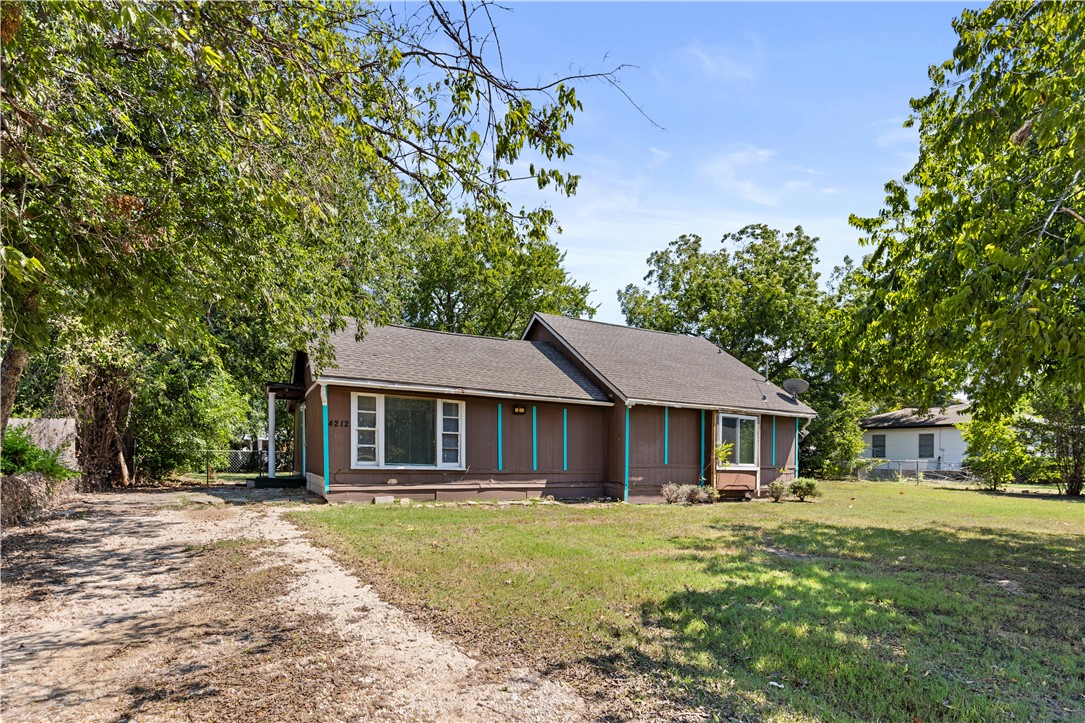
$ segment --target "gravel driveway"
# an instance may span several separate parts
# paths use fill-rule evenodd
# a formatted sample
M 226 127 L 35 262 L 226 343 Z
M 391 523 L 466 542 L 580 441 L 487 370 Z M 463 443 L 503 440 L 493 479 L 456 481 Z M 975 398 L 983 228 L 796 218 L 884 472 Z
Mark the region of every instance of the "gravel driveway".
M 281 515 L 307 502 L 303 496 L 279 491 L 221 487 L 187 492 L 124 492 L 84 496 L 44 522 L 7 531 L 3 538 L 2 603 L 2 715 L 3 721 L 72 720 L 579 720 L 589 714 L 585 702 L 567 685 L 496 661 L 476 660 L 379 599 L 367 585 L 342 568 Z

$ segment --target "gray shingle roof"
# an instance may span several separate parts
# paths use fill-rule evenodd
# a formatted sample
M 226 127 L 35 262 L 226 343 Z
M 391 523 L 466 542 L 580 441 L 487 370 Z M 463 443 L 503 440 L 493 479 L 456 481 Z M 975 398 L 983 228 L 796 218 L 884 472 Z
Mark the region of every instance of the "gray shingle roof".
M 321 376 L 472 391 L 589 402 L 610 402 L 609 395 L 597 387 L 555 348 L 547 343 L 453 334 L 399 326 L 367 327 L 363 341 L 355 341 L 356 328 L 352 323 L 348 328 L 331 336 L 336 357 L 333 367 L 323 370 Z
M 771 383 L 752 369 L 703 338 L 635 328 L 539 313 L 536 317 L 563 339 L 625 399 L 667 404 L 752 410 L 795 415 L 814 416 L 814 410 Z
M 936 409 L 930 409 L 926 415 L 919 415 L 916 408 L 905 408 L 872 416 L 864 419 L 860 422 L 860 426 L 865 429 L 900 428 L 940 426 L 951 426 L 970 421 L 970 415 L 965 411 L 970 407 L 968 403 L 947 405 L 944 411 Z

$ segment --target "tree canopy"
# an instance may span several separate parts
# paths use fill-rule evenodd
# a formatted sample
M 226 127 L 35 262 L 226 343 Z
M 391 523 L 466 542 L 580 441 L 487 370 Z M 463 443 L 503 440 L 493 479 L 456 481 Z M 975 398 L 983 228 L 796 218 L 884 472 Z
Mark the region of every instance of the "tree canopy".
M 310 347 L 346 317 L 379 317 L 381 303 L 372 274 L 382 263 L 381 235 L 371 227 L 373 217 L 393 218 L 419 200 L 440 213 L 456 202 L 515 219 L 527 237 L 544 238 L 553 215 L 545 209 L 513 213 L 501 195 L 501 185 L 513 179 L 508 167 L 526 151 L 556 162 L 572 151 L 563 135 L 580 106 L 573 89 L 559 81 L 540 87 L 521 87 L 487 64 L 493 46 L 487 6 L 459 6 L 458 15 L 435 3 L 402 18 L 389 6 L 348 2 L 145 3 L 83 1 L 5 3 L 2 10 L 2 194 L 4 356 L 4 423 L 27 355 L 43 347 L 53 321 L 66 315 L 93 332 L 119 332 L 135 342 L 163 340 L 181 349 L 212 343 L 207 318 L 216 314 L 244 316 L 256 306 L 269 318 L 269 341 Z M 572 193 L 576 177 L 532 165 L 529 173 L 540 185 Z
M 564 254 L 549 238 L 520 238 L 506 217 L 467 212 L 463 219 L 449 217 L 428 223 L 416 218 L 405 236 L 406 256 L 402 267 L 410 272 L 401 284 L 403 322 L 412 326 L 479 335 L 517 338 L 521 334 L 535 311 L 573 316 L 592 316 L 595 310 L 588 302 L 590 286 L 573 281 L 563 266 Z
M 627 321 L 632 326 L 702 336 L 778 383 L 790 376 L 801 376 L 812 384 L 803 400 L 819 412 L 801 446 L 801 465 L 827 477 L 846 474 L 864 447 L 858 421 L 870 412 L 870 405 L 835 372 L 839 345 L 835 342 L 836 328 L 826 323 L 830 310 L 848 308 L 858 300 L 849 265 L 839 271 L 830 294 L 818 287 L 816 240 L 800 228 L 784 233 L 764 225 L 753 225 L 723 236 L 720 249 L 706 250 L 700 236 L 684 235 L 649 256 L 645 287 L 630 285 L 617 294 Z
M 913 101 L 909 125 L 919 125 L 919 161 L 901 180 L 888 183 L 885 208 L 874 218 L 852 218 L 873 248 L 861 270 L 870 296 L 849 324 L 853 352 L 841 367 L 872 396 L 910 389 L 919 405 L 932 404 L 940 388 L 948 384 L 968 393 L 978 414 L 1004 415 L 1029 388 L 1042 382 L 1074 385 L 1078 401 L 1085 402 L 1085 107 L 1085 7 L 1078 3 L 996 2 L 984 10 L 964 10 L 954 26 L 960 39 L 951 59 L 930 69 L 931 93 Z

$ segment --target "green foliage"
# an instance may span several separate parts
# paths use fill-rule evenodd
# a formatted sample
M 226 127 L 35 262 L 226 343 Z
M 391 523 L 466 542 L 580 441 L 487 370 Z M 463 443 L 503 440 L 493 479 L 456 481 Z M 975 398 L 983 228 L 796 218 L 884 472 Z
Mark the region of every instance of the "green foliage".
M 318 363 L 327 359 L 326 333 L 348 317 L 387 320 L 385 280 L 396 256 L 390 226 L 413 204 L 424 206 L 432 218 L 450 214 L 452 197 L 486 214 L 516 219 L 516 232 L 537 241 L 545 237 L 554 215 L 546 208 L 513 214 L 499 190 L 524 152 L 558 163 L 572 152 L 562 135 L 582 106 L 574 89 L 560 82 L 525 90 L 488 67 L 478 19 L 454 18 L 438 4 L 405 17 L 389 6 L 349 2 L 142 3 L 82 1 L 7 3 L 2 51 L 4 74 L 0 214 L 5 280 L 0 298 L 7 337 L 18 349 L 44 349 L 59 317 L 72 318 L 94 335 L 122 334 L 133 344 L 163 344 L 180 351 L 207 354 L 217 347 L 216 318 L 243 319 L 259 308 L 267 345 L 312 349 Z M 528 173 L 539 185 L 572 194 L 576 177 L 532 165 Z
M 1085 406 L 1080 401 L 1080 387 L 1052 383 L 1039 386 L 1030 396 L 1031 414 L 1021 416 L 1017 423 L 1018 428 L 1023 432 L 1029 445 L 1036 453 L 1025 473 L 1032 479 L 1041 482 L 1054 481 L 1068 495 L 1082 495 L 1085 479 Z
M 730 459 L 733 452 L 734 444 L 730 442 L 723 442 L 716 445 L 714 448 L 715 457 L 717 461 L 717 465 L 726 465 Z
M 624 314 L 630 326 L 703 336 L 757 370 L 762 370 L 768 357 L 770 377 L 778 377 L 804 358 L 809 348 L 809 330 L 816 326 L 822 313 L 822 297 L 817 285 L 818 274 L 814 271 L 816 239 L 806 235 L 800 227 L 785 234 L 763 225 L 752 225 L 723 237 L 724 248 L 714 251 L 703 250 L 701 237 L 687 234 L 670 243 L 665 251 L 653 252 L 648 259 L 647 288 L 630 285 L 617 294 Z
M 814 498 L 821 496 L 821 492 L 816 479 L 800 477 L 793 480 L 788 488 L 791 494 L 795 496 L 802 503 L 807 497 Z
M 789 486 L 787 482 L 781 479 L 777 479 L 770 483 L 767 488 L 768 495 L 772 498 L 774 502 L 780 502 L 789 493 Z
M 573 281 L 563 267 L 565 255 L 552 241 L 542 238 L 521 238 L 507 218 L 467 211 L 463 220 L 453 217 L 437 221 L 416 217 L 407 229 L 406 242 L 409 248 L 403 265 L 410 275 L 401 281 L 403 320 L 407 325 L 461 333 L 516 338 L 523 332 L 534 311 L 590 318 L 596 310 L 588 302 L 590 286 Z
M 57 480 L 71 479 L 78 476 L 78 472 L 66 468 L 59 460 L 61 450 L 50 451 L 40 448 L 33 443 L 24 427 L 9 426 L 5 431 L 0 458 L 0 474 L 12 475 L 24 472 L 38 472 Z
M 137 382 L 129 427 L 136 440 L 141 472 L 154 478 L 177 469 L 201 469 L 204 462 L 204 449 L 227 449 L 241 433 L 249 411 L 249 401 L 239 392 L 233 380 L 216 361 L 164 352 L 145 356 Z
M 839 345 L 838 318 L 831 315 L 834 309 L 849 314 L 852 307 L 861 302 L 849 260 L 834 276 L 830 294 L 818 287 L 816 240 L 799 227 L 786 234 L 763 225 L 751 225 L 722 238 L 723 249 L 705 250 L 700 236 L 684 235 L 650 256 L 646 287 L 630 285 L 618 294 L 626 320 L 632 326 L 703 336 L 760 373 L 767 365 L 769 378 L 779 383 L 791 375 L 806 379 L 812 386 L 802 399 L 818 412 L 800 446 L 800 464 L 816 473 L 831 476 L 846 474 L 863 450 L 862 434 L 856 422 L 869 413 L 869 407 L 836 372 L 837 359 L 850 353 Z
M 966 390 L 979 416 L 1007 414 L 1038 378 L 1078 386 L 1085 375 L 1085 208 L 1085 92 L 1085 6 L 1079 3 L 1036 2 L 1030 3 L 995 2 L 984 10 L 964 10 L 953 26 L 960 37 L 952 59 L 930 69 L 931 93 L 912 101 L 913 114 L 906 125 L 919 124 L 920 159 L 901 181 L 888 183 L 885 208 L 874 218 L 851 218 L 875 250 L 865 261 L 861 279 L 870 297 L 852 323 L 851 337 L 856 353 L 842 364 L 854 382 L 875 399 L 901 389 L 912 390 L 920 406 L 933 405 L 938 390 L 948 384 Z M 1085 388 L 1077 386 L 1077 400 L 1085 403 Z
M 967 453 L 963 464 L 979 477 L 983 486 L 989 489 L 996 490 L 1013 481 L 1018 473 L 1024 469 L 1029 462 L 1029 454 L 1019 431 L 1014 427 L 1012 417 L 991 420 L 975 419 L 970 422 L 960 425 L 962 436 L 967 446 Z

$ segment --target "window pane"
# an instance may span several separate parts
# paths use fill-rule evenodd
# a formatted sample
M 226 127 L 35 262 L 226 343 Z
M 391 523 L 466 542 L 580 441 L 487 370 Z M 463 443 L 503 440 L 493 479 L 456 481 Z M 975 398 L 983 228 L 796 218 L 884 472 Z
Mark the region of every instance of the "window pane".
M 361 445 L 372 446 L 376 444 L 376 430 L 372 429 L 360 429 L 358 432 L 358 444 Z
M 362 411 L 358 411 L 358 427 L 368 429 L 376 429 L 376 412 Z
M 732 451 L 724 464 L 734 464 L 739 451 L 737 437 L 738 433 L 737 424 L 738 420 L 732 417 L 726 417 L 722 416 L 719 418 L 720 432 L 720 443 L 728 443 L 732 445 Z
M 934 458 L 934 434 L 919 434 L 919 443 L 918 456 L 921 458 Z
M 434 465 L 436 461 L 436 441 L 435 437 L 436 407 L 436 400 L 389 397 L 385 398 L 384 410 L 385 422 L 384 444 L 385 464 L 392 465 Z
M 876 435 L 872 435 L 872 458 L 886 458 L 885 444 L 886 438 L 884 434 L 880 434 Z
M 751 465 L 755 464 L 756 433 L 756 421 L 751 419 L 740 420 L 741 433 L 739 438 L 740 442 L 737 457 L 738 464 Z
M 376 446 L 372 445 L 359 445 L 357 449 L 357 460 L 360 462 L 376 462 Z
M 357 409 L 360 411 L 368 411 L 375 412 L 377 399 L 373 396 L 357 396 Z
M 457 464 L 459 461 L 459 449 L 442 449 L 442 463 L 447 464 Z
M 459 444 L 459 434 L 454 434 L 446 433 L 442 435 L 442 448 L 458 448 Z
M 443 432 L 452 432 L 454 433 L 459 431 L 459 417 L 445 417 L 443 420 Z
M 443 402 L 443 416 L 448 417 L 454 417 L 458 418 L 459 414 L 459 403 L 455 402 Z

